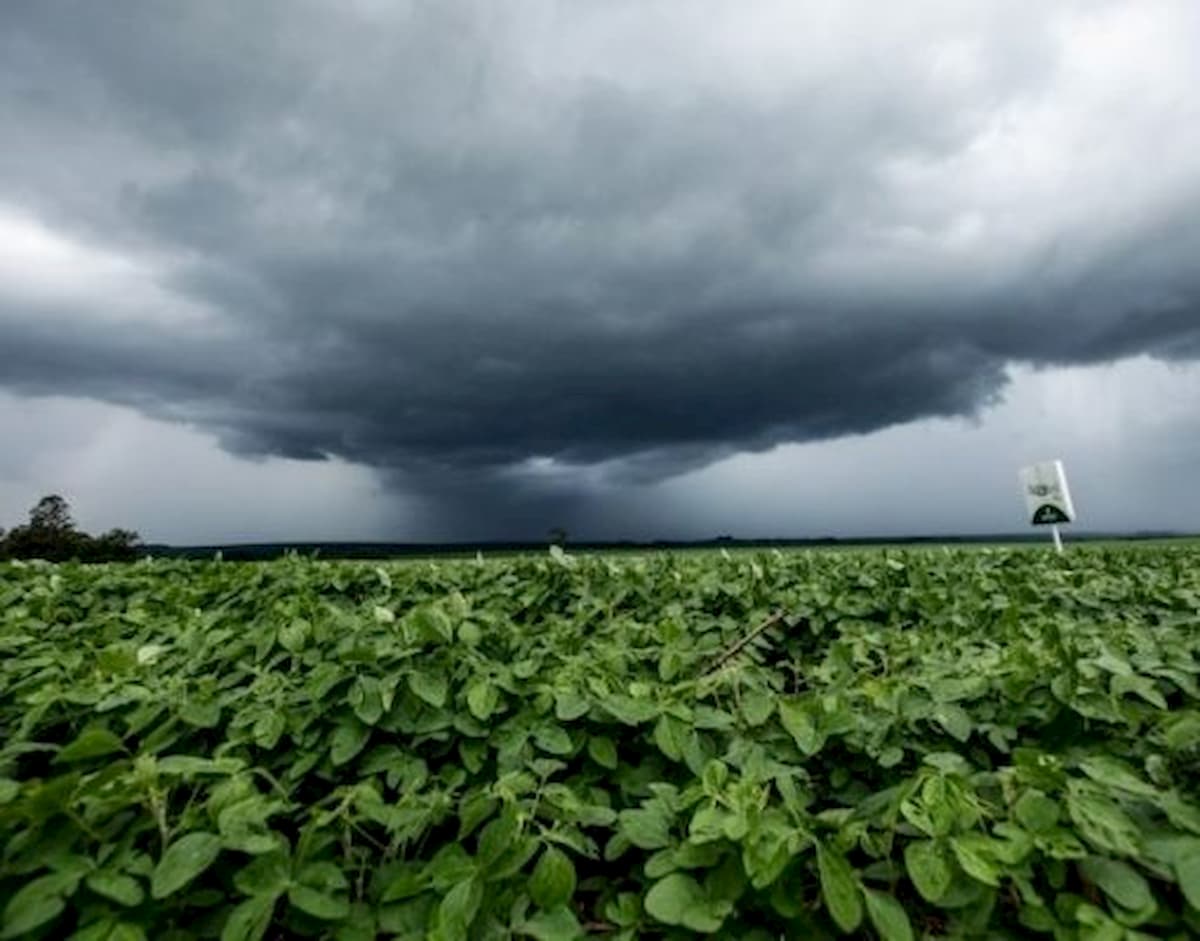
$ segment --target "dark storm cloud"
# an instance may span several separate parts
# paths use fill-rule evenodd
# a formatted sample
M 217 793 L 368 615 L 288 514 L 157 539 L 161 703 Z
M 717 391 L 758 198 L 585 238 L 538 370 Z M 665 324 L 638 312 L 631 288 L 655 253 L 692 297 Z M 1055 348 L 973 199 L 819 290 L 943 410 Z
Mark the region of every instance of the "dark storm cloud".
M 606 479 L 659 479 L 737 451 L 864 432 L 927 416 L 972 415 L 1002 394 L 1008 363 L 1090 363 L 1143 353 L 1189 359 L 1200 353 L 1200 189 L 1185 171 L 1179 188 L 1146 194 L 1139 213 L 1089 220 L 1087 204 L 1122 183 L 1109 177 L 1063 192 L 1061 219 L 1016 189 L 1012 210 L 1032 217 L 961 246 L 950 239 L 958 218 L 976 211 L 977 190 L 956 191 L 951 164 L 979 141 L 995 115 L 1046 93 L 1063 71 L 1060 24 L 1036 4 L 929 5 L 925 23 L 873 22 L 874 5 L 859 10 L 859 32 L 822 65 L 820 43 L 797 34 L 795 56 L 769 60 L 764 80 L 746 49 L 705 46 L 741 20 L 706 4 L 605 5 L 431 3 L 60 3 L 0 5 L 0 198 L 67 239 L 153 261 L 157 288 L 206 312 L 206 325 L 181 334 L 171 324 L 93 317 L 125 302 L 99 293 L 49 317 L 43 301 L 0 291 L 0 384 L 18 391 L 90 395 L 213 429 L 233 452 L 311 458 L 336 455 L 381 469 L 398 486 L 423 489 L 459 515 L 522 513 L 531 505 L 568 516 L 572 490 L 552 474 L 599 467 Z M 896 181 L 897 167 L 945 165 L 946 184 L 913 191 Z M 963 75 L 933 68 L 940 45 L 970 52 Z M 813 6 L 812 23 L 825 29 L 839 8 Z

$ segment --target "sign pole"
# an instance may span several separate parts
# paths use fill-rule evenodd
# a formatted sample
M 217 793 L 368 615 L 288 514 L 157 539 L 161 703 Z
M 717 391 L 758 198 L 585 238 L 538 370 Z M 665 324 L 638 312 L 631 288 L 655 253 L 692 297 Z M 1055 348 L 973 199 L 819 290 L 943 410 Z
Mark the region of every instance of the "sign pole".
M 1058 553 L 1062 554 L 1064 550 L 1062 538 L 1058 524 L 1052 524 L 1052 534 L 1055 547 Z

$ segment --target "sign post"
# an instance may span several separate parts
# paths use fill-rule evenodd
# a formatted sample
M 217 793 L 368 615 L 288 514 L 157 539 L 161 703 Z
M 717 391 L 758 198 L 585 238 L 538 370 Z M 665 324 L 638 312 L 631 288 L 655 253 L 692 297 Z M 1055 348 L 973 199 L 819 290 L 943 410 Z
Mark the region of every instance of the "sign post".
M 1072 522 L 1075 518 L 1075 512 L 1068 487 L 1062 460 L 1053 460 L 1022 467 L 1019 476 L 1031 525 L 1050 525 L 1056 551 L 1062 553 L 1063 545 L 1059 524 Z

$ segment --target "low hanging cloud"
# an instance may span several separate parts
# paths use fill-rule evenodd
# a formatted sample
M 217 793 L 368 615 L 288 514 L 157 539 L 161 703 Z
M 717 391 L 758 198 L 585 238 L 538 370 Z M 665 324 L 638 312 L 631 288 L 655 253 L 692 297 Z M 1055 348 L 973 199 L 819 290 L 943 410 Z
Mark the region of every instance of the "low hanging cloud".
M 921 2 L 893 11 L 870 2 L 651 3 L 297 2 L 161 4 L 129 0 L 104 5 L 16 1 L 0 5 L 0 232 L 20 263 L 0 264 L 0 386 L 17 393 L 89 396 L 214 431 L 233 453 L 307 459 L 338 458 L 375 467 L 395 488 L 425 493 L 450 519 L 522 517 L 531 506 L 566 517 L 580 489 L 666 478 L 738 452 L 863 433 L 927 417 L 976 415 L 1002 398 L 1010 366 L 1101 363 L 1137 355 L 1187 361 L 1200 355 L 1200 9 L 1192 2 Z

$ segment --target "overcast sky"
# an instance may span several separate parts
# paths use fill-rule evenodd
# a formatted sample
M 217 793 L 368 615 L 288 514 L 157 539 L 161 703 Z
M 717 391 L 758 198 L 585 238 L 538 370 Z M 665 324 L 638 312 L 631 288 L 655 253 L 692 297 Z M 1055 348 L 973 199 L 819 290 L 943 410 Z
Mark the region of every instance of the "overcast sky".
M 85 527 L 133 526 L 149 540 L 540 538 L 555 525 L 578 537 L 812 536 L 1020 530 L 1024 519 L 1014 471 L 1027 460 L 1064 457 L 1086 529 L 1200 528 L 1200 6 L 1192 0 L 817 2 L 277 0 L 204 2 L 4 0 L 0 23 L 0 523 L 15 524 L 42 492 L 64 492 Z

